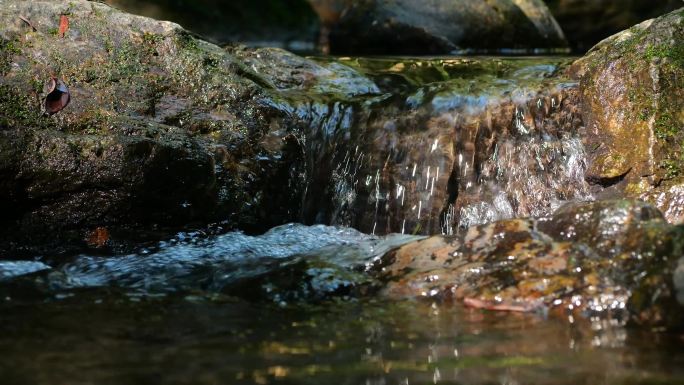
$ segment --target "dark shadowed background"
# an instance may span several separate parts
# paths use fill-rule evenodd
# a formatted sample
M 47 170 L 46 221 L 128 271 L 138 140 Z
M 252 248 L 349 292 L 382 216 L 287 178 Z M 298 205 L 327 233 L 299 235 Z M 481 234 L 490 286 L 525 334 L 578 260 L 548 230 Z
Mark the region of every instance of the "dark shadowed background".
M 133 13 L 176 22 L 212 41 L 219 43 L 238 42 L 253 46 L 277 46 L 300 52 L 310 52 L 315 50 L 320 24 L 319 19 L 310 4 L 315 3 L 321 17 L 328 18 L 338 12 L 326 12 L 326 8 L 339 8 L 341 3 L 349 3 L 355 0 L 233 0 L 229 1 L 215 0 L 106 0 L 106 2 Z M 561 26 L 574 52 L 582 54 L 602 39 L 644 20 L 661 15 L 684 5 L 681 0 L 544 0 Z

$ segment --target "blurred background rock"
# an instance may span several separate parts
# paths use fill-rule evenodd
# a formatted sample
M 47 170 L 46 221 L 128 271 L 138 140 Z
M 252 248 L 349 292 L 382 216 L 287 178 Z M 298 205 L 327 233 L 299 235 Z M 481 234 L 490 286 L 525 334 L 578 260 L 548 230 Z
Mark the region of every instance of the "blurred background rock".
M 316 52 L 320 38 L 319 31 L 323 30 L 322 43 L 327 44 L 327 32 L 332 29 L 348 5 L 368 2 L 369 0 L 160 0 L 104 0 L 106 2 L 124 10 L 160 19 L 175 21 L 211 41 L 222 44 L 241 43 L 251 46 L 267 46 L 282 47 L 299 53 Z M 560 25 L 574 53 L 584 53 L 600 40 L 644 20 L 661 15 L 684 5 L 682 0 L 544 0 Z
M 251 46 L 262 46 L 279 47 L 298 52 L 311 52 L 315 50 L 319 28 L 318 17 L 307 0 L 105 0 L 104 2 L 126 11 L 162 20 L 173 21 L 215 43 L 226 44 L 239 42 Z
M 552 13 L 562 28 L 575 53 L 583 53 L 605 38 L 645 20 L 659 16 L 676 9 L 684 6 L 684 1 L 680 0 L 544 0 Z

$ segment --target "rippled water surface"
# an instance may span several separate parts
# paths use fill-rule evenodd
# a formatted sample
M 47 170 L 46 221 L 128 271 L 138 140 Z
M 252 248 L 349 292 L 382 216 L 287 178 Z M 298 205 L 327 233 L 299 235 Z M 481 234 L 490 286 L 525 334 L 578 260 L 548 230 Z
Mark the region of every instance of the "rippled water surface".
M 105 293 L 92 293 L 60 301 L 49 301 L 37 307 L 32 304 L 7 302 L 0 305 L 0 368 L 3 384 L 434 384 L 650 384 L 684 383 L 684 356 L 679 348 L 683 340 L 673 336 L 634 332 L 605 325 L 599 327 L 545 319 L 541 316 L 483 312 L 445 305 L 433 306 L 423 303 L 345 302 L 311 306 L 257 306 L 233 300 L 212 301 L 189 297 L 135 302 Z
M 481 384 L 684 384 L 684 357 L 682 336 L 627 329 L 609 321 L 550 319 L 541 314 L 518 314 L 466 309 L 456 303 L 396 302 L 335 296 L 322 300 L 318 297 L 291 297 L 265 296 L 258 300 L 238 299 L 265 288 L 282 294 L 299 288 L 271 286 L 268 280 L 253 280 L 234 291 L 223 290 L 233 280 L 262 275 L 289 266 L 293 261 L 311 258 L 332 261 L 341 269 L 358 265 L 396 245 L 416 238 L 411 236 L 371 237 L 349 229 L 320 226 L 287 225 L 255 238 L 237 232 L 201 240 L 185 234 L 139 254 L 109 257 L 79 256 L 60 266 L 34 262 L 1 262 L 0 271 L 0 384 L 21 384 Z M 311 284 L 308 290 L 324 290 L 345 280 L 340 276 L 318 286 Z M 305 270 L 318 277 L 327 275 L 318 267 Z

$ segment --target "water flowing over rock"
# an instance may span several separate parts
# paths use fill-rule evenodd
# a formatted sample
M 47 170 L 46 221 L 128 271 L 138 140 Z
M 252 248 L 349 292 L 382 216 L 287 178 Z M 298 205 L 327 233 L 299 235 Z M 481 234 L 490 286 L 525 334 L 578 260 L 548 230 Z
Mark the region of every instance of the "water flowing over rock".
M 595 185 L 608 189 L 606 193 L 625 193 L 629 196 L 647 199 L 657 204 L 672 222 L 681 221 L 680 209 L 682 202 L 681 186 L 684 176 L 684 154 L 682 150 L 684 125 L 684 10 L 681 9 L 656 19 L 649 20 L 605 40 L 592 49 L 587 55 L 576 62 L 572 68 L 580 82 L 583 115 L 587 128 L 586 144 L 589 151 L 588 179 Z
M 21 297 L 34 292 L 49 296 L 84 290 L 118 289 L 132 297 L 158 297 L 176 293 L 185 294 L 231 295 L 256 301 L 266 301 L 280 303 L 314 301 L 346 296 L 358 297 L 377 291 L 377 285 L 363 270 L 374 259 L 394 248 L 423 237 L 394 235 L 383 238 L 373 237 L 348 228 L 289 224 L 274 228 L 259 236 L 251 236 L 235 232 L 207 238 L 191 233 L 179 233 L 176 237 L 134 254 L 113 257 L 81 255 L 64 264 L 52 266 L 32 261 L 0 261 L 0 282 L 5 283 L 0 291 L 4 296 Z
M 427 0 L 423 1 L 403 0 L 387 1 L 365 0 L 355 2 L 347 7 L 330 31 L 330 52 L 340 54 L 445 54 L 461 50 L 480 52 L 505 49 L 512 50 L 520 49 L 524 50 L 565 48 L 567 44 L 560 28 L 541 0 L 500 0 L 484 2 L 461 0 Z M 341 1 L 328 1 L 333 5 Z
M 297 106 L 296 113 L 309 121 L 312 130 L 307 141 L 308 182 L 302 215 L 308 223 L 328 223 L 355 227 L 367 233 L 382 234 L 392 233 L 449 234 L 472 225 L 517 216 L 539 216 L 548 214 L 567 201 L 590 199 L 585 177 L 584 148 L 580 139 L 583 129 L 578 103 L 577 84 L 561 75 L 567 60 L 539 60 L 447 59 L 409 61 L 394 59 L 352 59 L 341 62 L 369 76 L 379 86 L 382 93 L 332 102 L 327 99 Z
M 424 237 L 393 235 L 381 238 L 365 235 L 351 229 L 321 226 L 285 225 L 256 238 L 235 232 L 203 240 L 186 233 L 143 253 L 116 257 L 78 256 L 73 261 L 53 266 L 31 262 L 0 262 L 1 295 L 14 297 L 67 295 L 88 290 L 120 290 L 132 298 L 177 295 L 191 295 L 207 297 L 233 296 L 249 300 L 282 303 L 314 302 L 342 298 L 378 297 L 391 300 L 422 300 L 463 303 L 474 308 L 505 311 L 548 313 L 571 321 L 591 318 L 680 330 L 684 327 L 683 286 L 681 256 L 684 251 L 684 227 L 668 224 L 657 209 L 645 203 L 621 200 L 567 204 L 546 218 L 510 219 L 472 227 L 459 235 Z
M 84 1 L 43 2 L 2 0 L 0 59 L 1 115 L 0 208 L 4 211 L 1 248 L 14 255 L 56 252 L 76 245 L 125 246 L 125 242 L 164 237 L 185 226 L 221 222 L 220 228 L 238 228 L 257 233 L 290 221 L 353 226 L 368 233 L 451 233 L 457 228 L 508 217 L 549 213 L 563 201 L 588 198 L 583 176 L 582 122 L 576 109 L 577 85 L 561 75 L 566 59 L 363 60 L 311 60 L 277 49 L 222 48 L 196 39 L 175 24 L 126 14 L 102 4 Z M 51 117 L 41 115 L 39 99 L 43 85 L 57 75 L 70 90 L 71 104 Z M 66 11 L 72 23 L 64 38 L 51 32 Z M 89 242 L 95 233 L 108 235 L 97 242 Z M 17 16 L 31 20 L 36 32 Z

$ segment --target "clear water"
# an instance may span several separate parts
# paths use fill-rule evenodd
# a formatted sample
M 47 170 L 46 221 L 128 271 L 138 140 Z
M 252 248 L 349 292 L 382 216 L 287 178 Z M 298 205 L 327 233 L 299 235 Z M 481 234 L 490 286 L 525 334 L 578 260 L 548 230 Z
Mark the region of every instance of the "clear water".
M 467 309 L 459 304 L 342 299 L 291 302 L 273 301 L 248 301 L 226 294 L 205 283 L 206 277 L 220 276 L 225 280 L 278 267 L 268 261 L 310 256 L 331 260 L 346 268 L 363 263 L 395 246 L 417 238 L 409 236 L 373 237 L 349 229 L 321 226 L 285 225 L 256 238 L 236 232 L 202 240 L 187 234 L 136 255 L 108 257 L 80 256 L 62 265 L 51 266 L 36 261 L 0 263 L 0 384 L 30 384 L 450 384 L 684 384 L 683 336 L 628 329 L 610 321 L 549 319 L 539 314 L 518 314 Z
M 0 371 L 4 384 L 328 384 L 684 384 L 684 355 L 681 350 L 682 337 L 627 330 L 604 325 L 600 328 L 546 319 L 538 316 L 466 310 L 458 306 L 421 303 L 347 302 L 285 307 L 256 305 L 227 299 L 212 301 L 186 297 L 134 302 L 103 292 L 39 304 L 8 302 L 0 303 Z

